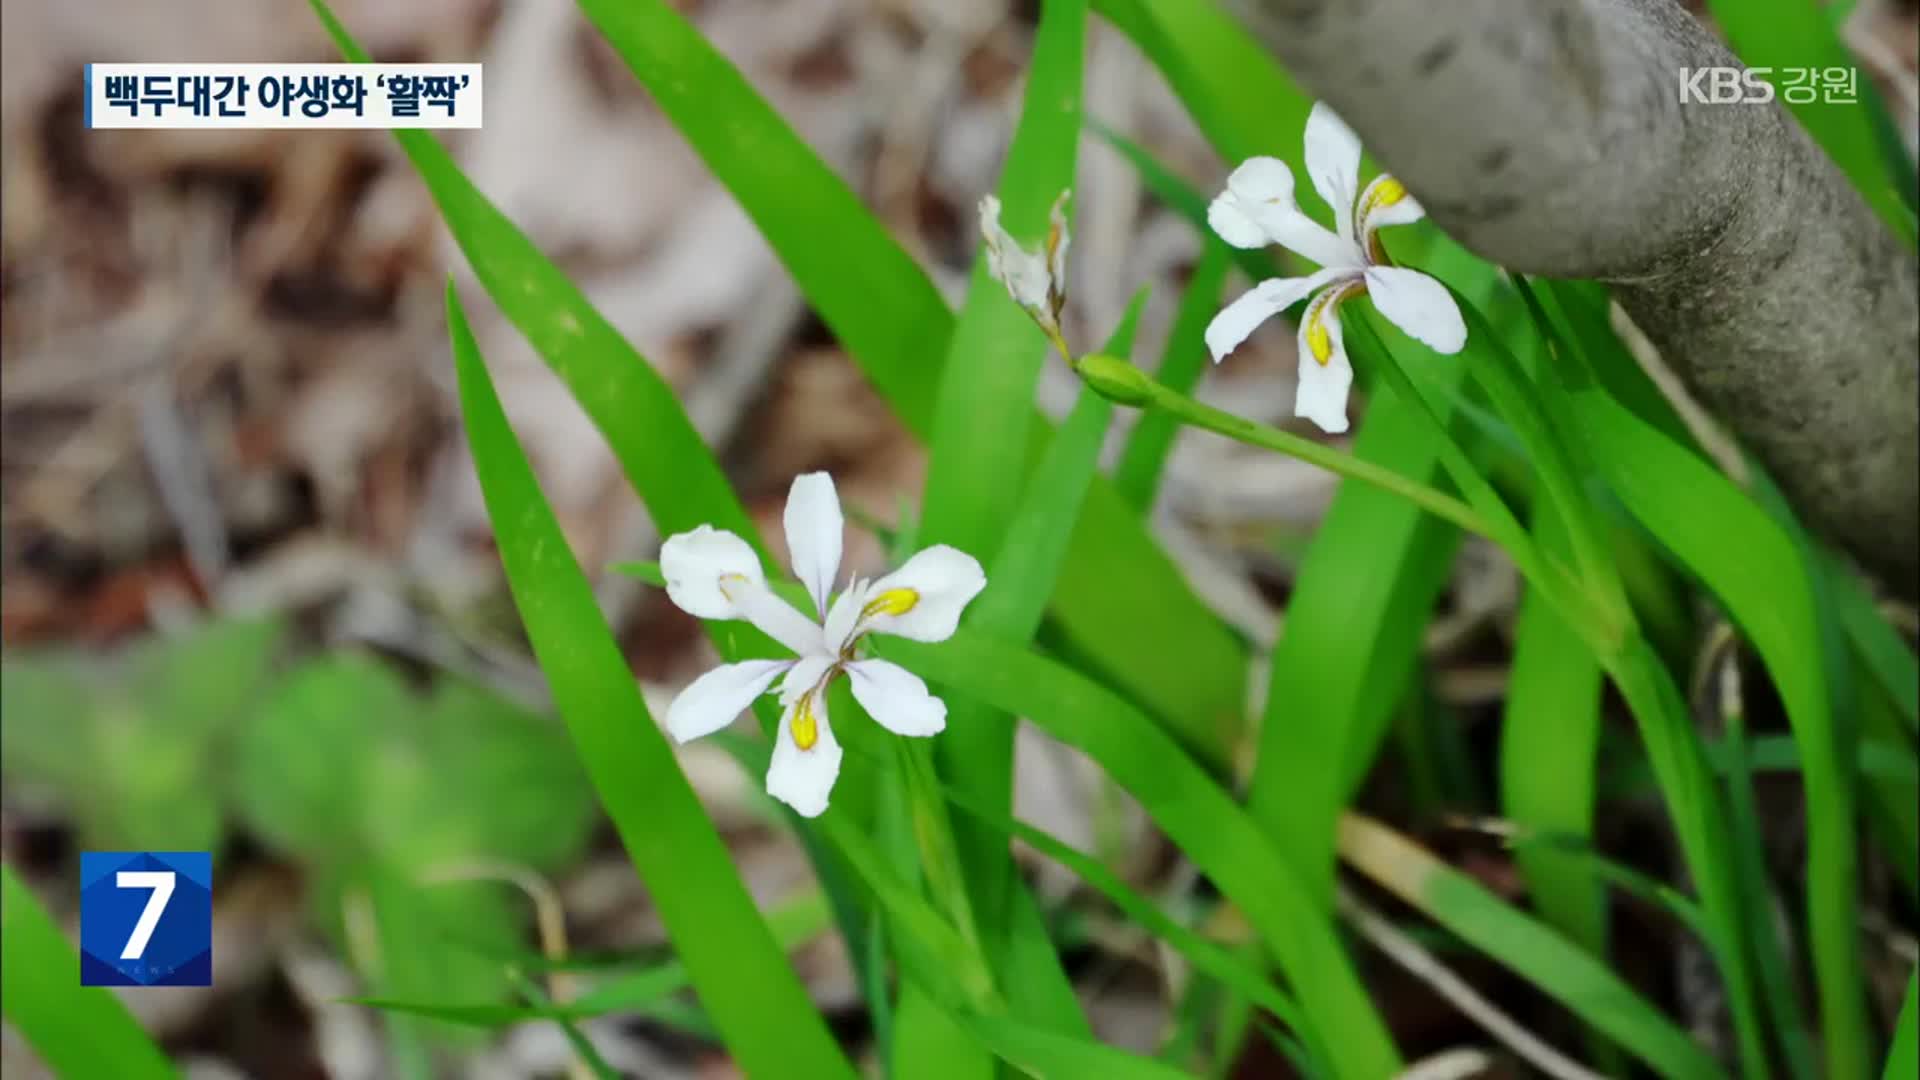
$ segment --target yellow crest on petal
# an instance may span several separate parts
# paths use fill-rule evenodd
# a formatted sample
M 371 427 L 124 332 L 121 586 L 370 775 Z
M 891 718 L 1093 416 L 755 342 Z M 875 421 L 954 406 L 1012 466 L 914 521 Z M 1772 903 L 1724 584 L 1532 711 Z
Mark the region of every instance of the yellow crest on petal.
M 919 592 L 910 588 L 893 588 L 885 591 L 867 601 L 862 610 L 861 615 L 863 619 L 879 615 L 901 616 L 915 608 L 919 600 Z
M 811 750 L 817 742 L 819 735 L 818 718 L 814 708 L 815 691 L 809 691 L 798 700 L 791 721 L 791 731 L 796 747 L 803 751 Z

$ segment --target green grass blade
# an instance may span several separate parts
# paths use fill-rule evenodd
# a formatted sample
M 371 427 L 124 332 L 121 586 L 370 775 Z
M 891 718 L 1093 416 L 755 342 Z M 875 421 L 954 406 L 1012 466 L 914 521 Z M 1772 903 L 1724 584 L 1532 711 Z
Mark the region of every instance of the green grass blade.
M 1516 854 L 1537 849 L 1553 849 L 1576 863 L 1599 884 L 1611 886 L 1654 908 L 1665 910 L 1681 925 L 1705 941 L 1711 940 L 1713 929 L 1703 910 L 1692 898 L 1664 881 L 1604 855 L 1584 839 L 1566 834 L 1520 832 L 1510 838 L 1509 843 Z
M 1378 753 L 1395 706 L 1416 671 L 1422 637 L 1457 550 L 1460 531 L 1397 496 L 1368 485 L 1342 482 L 1296 573 L 1283 629 L 1270 660 L 1269 695 L 1247 804 L 1310 882 L 1323 911 L 1331 918 L 1336 820 Z M 1446 475 L 1417 403 L 1385 389 L 1371 397 L 1353 445 L 1354 455 L 1431 486 Z M 1431 265 L 1445 279 L 1492 287 L 1479 262 L 1455 248 L 1444 248 Z M 1456 388 L 1465 383 L 1464 367 L 1452 363 L 1427 372 L 1431 384 Z
M 1887 694 L 1909 734 L 1920 735 L 1920 665 L 1913 650 L 1879 611 L 1863 584 L 1853 574 L 1835 568 L 1835 603 L 1849 643 L 1879 689 Z
M 1665 1077 L 1720 1077 L 1718 1064 L 1684 1032 L 1603 963 L 1505 903 L 1471 877 L 1448 866 L 1402 836 L 1366 818 L 1349 814 L 1342 822 L 1342 855 L 1374 880 L 1467 942 L 1527 979 Z
M 1257 761 L 1248 792 L 1248 806 L 1302 874 L 1310 874 L 1319 910 L 1331 917 L 1335 821 L 1372 759 L 1396 704 L 1416 669 L 1421 641 L 1459 541 L 1459 530 L 1394 495 L 1365 484 L 1343 482 L 1298 568 L 1282 631 L 1270 660 L 1270 686 Z M 1421 422 L 1396 395 L 1375 395 L 1352 447 L 1357 457 L 1430 484 L 1440 471 Z
M 796 280 L 815 310 L 910 429 L 925 435 L 932 417 L 938 367 L 930 358 L 940 352 L 952 326 L 952 315 L 925 272 L 837 177 L 686 18 L 661 0 L 578 0 L 578 5 L 674 124 L 740 203 Z
M 1028 642 L 1040 626 L 1045 602 L 1065 558 L 1069 538 L 1098 465 L 1098 456 L 1112 412 L 1111 402 L 1084 388 L 1069 416 L 1050 443 L 1007 526 L 984 591 L 968 611 L 969 626 L 1012 642 Z M 1091 1033 L 1029 892 L 1013 876 L 1004 834 L 976 828 L 968 821 L 955 821 L 955 830 L 976 864 L 970 881 L 983 908 L 994 893 L 1005 893 L 989 927 L 989 943 L 1018 1013 L 1047 1018 L 1061 1031 Z M 1000 774 L 988 776 L 986 790 L 975 793 L 1011 808 L 1012 717 L 961 699 L 950 703 L 949 725 L 956 731 L 1002 729 L 1004 744 L 987 747 L 1000 756 Z M 1129 306 L 1107 347 L 1129 350 L 1145 298 L 1144 291 Z
M 1858 771 L 1910 789 L 1920 786 L 1920 762 L 1905 748 L 1897 749 L 1866 740 L 1859 748 Z M 1790 735 L 1763 735 L 1747 739 L 1747 767 L 1754 773 L 1798 773 L 1801 767 L 1798 747 Z M 1644 765 L 1636 764 L 1610 774 L 1602 785 L 1603 798 L 1633 797 L 1645 793 L 1652 781 Z M 1717 773 L 1731 773 L 1731 750 L 1724 741 L 1705 744 L 1705 749 L 1710 766 Z
M 936 400 L 919 538 L 923 544 L 950 543 L 998 570 L 1006 524 L 1018 505 L 1033 415 L 1029 406 L 1048 347 L 1045 337 L 992 273 L 978 244 L 966 300 L 951 337 Z M 1048 0 L 1042 8 L 1021 109 L 998 186 L 1003 225 L 1022 245 L 1035 246 L 1047 235 L 1049 207 L 1072 184 L 1077 158 L 1086 31 L 1086 0 Z M 996 804 L 1011 806 L 1013 718 L 956 702 L 946 735 L 935 745 L 941 770 L 950 782 Z M 1003 933 L 1005 893 L 1013 869 L 1004 839 L 974 828 L 956 829 L 973 899 L 990 937 Z M 1037 587 L 1042 598 L 1050 592 L 1055 567 L 1042 565 L 1039 580 L 1005 581 L 990 573 L 986 591 L 968 614 L 972 624 L 1021 639 L 1032 633 L 1008 622 L 1007 593 Z M 1053 531 L 1068 536 L 1074 513 Z M 1106 417 L 1083 413 L 1082 422 Z
M 1879 689 L 1867 686 L 1859 702 L 1858 770 L 1863 789 L 1863 808 L 1897 880 L 1910 899 L 1920 897 L 1920 806 L 1915 799 L 1916 772 L 1920 772 L 1920 756 L 1896 715 L 1896 708 Z M 1868 680 L 1863 670 L 1858 674 L 1862 684 Z
M 1600 578 L 1572 578 L 1561 564 L 1543 556 L 1466 453 L 1431 412 L 1393 352 L 1382 341 L 1369 317 L 1352 318 L 1347 329 L 1349 352 L 1377 367 L 1398 393 L 1418 401 L 1448 471 L 1480 514 L 1501 525 L 1497 536 L 1529 583 L 1553 598 L 1560 615 L 1586 639 L 1635 715 L 1690 869 L 1694 872 L 1713 931 L 1710 942 L 1726 980 L 1742 1048 L 1742 1063 L 1750 1075 L 1768 1075 L 1768 1057 L 1748 949 L 1750 925 L 1737 884 L 1725 817 L 1697 731 L 1670 673 L 1636 628 L 1617 581 L 1590 551 L 1582 560 L 1583 570 L 1599 572 Z M 1469 326 L 1469 343 L 1479 336 L 1477 351 L 1500 367 L 1481 383 L 1500 392 L 1502 409 L 1525 414 L 1504 416 L 1540 455 L 1539 464 L 1564 473 L 1544 486 L 1555 507 L 1573 514 L 1572 530 L 1591 528 L 1579 483 L 1570 474 L 1566 451 L 1517 378 L 1504 369 L 1512 365 L 1471 303 L 1460 301 Z M 1589 444 L 1589 458 L 1599 452 Z
M 1202 335 L 1218 308 L 1231 248 L 1208 234 L 1203 256 L 1183 292 L 1155 374 L 1158 381 L 1179 393 L 1190 393 L 1205 369 L 1208 355 Z M 1176 418 L 1159 410 L 1144 413 L 1129 436 L 1114 470 L 1114 486 L 1124 500 L 1143 516 L 1151 510 L 1158 492 L 1161 477 L 1180 425 Z
M 1199 971 L 1236 990 L 1265 1009 L 1291 1029 L 1298 1030 L 1302 1027 L 1300 1010 L 1295 1000 L 1224 946 L 1206 938 L 1173 920 L 1151 901 L 1134 890 L 1096 858 L 1046 832 L 987 805 L 956 789 L 946 788 L 945 795 L 956 808 L 1004 835 L 1018 838 L 1074 873 L 1080 880 L 1107 898 L 1132 922 L 1169 944 Z
M 178 1075 L 166 1056 L 109 989 L 79 985 L 80 956 L 29 889 L 17 878 L 11 866 L 0 864 L 0 1001 L 5 1017 L 56 1075 L 72 1077 L 111 1077 L 129 1080 L 169 1080 Z
M 1312 101 L 1276 64 L 1264 47 L 1215 3 L 1190 0 L 1096 0 L 1095 9 L 1128 36 L 1168 81 L 1211 144 L 1232 164 L 1256 155 L 1272 155 L 1288 162 L 1297 173 L 1302 162 L 1300 138 Z
M 1808 904 L 1829 1076 L 1860 1075 L 1866 1071 L 1867 1035 L 1862 973 L 1854 921 L 1858 897 L 1852 756 L 1833 712 L 1813 583 L 1801 550 L 1762 509 L 1711 468 L 1646 425 L 1595 389 L 1572 394 L 1581 430 L 1615 493 L 1642 524 L 1717 596 L 1758 651 L 1782 699 L 1802 754 L 1808 833 Z
M 476 466 L 511 588 L 538 660 L 603 805 L 612 819 L 708 1012 L 740 1066 L 752 1074 L 854 1077 L 854 1073 L 735 872 L 725 849 L 647 708 L 506 419 L 455 295 L 449 288 L 448 313 L 462 406 Z
M 1919 974 L 1910 975 L 1904 1002 L 1897 1022 L 1893 1040 L 1882 1073 L 1883 1080 L 1904 1080 L 1920 1074 L 1920 1006 L 1916 999 L 1920 993 Z
M 1776 86 L 1777 97 L 1843 171 L 1889 226 L 1912 240 L 1910 210 L 1901 189 L 1913 186 L 1910 167 L 1870 76 L 1862 72 L 1817 0 L 1708 0 L 1715 21 L 1745 65 L 1771 69 L 1768 80 Z M 1804 82 L 1806 69 L 1844 69 L 1854 75 L 1857 101 L 1829 101 L 1823 84 Z
M 470 182 L 442 145 L 425 130 L 396 129 L 393 133 L 422 177 L 451 232 L 489 295 L 563 381 L 602 434 L 663 535 L 708 523 L 758 543 L 752 524 L 713 457 L 683 411 L 671 387 L 543 253 Z M 354 62 L 366 62 L 366 55 L 321 0 L 311 0 L 340 52 Z
M 1068 557 L 1067 542 L 1098 470 L 1100 450 L 1114 411 L 1111 401 L 1083 386 L 1070 413 L 1050 443 L 1012 512 L 1006 518 L 998 555 L 992 560 L 988 587 L 974 603 L 968 617 L 968 626 L 1010 641 L 1027 641 L 1040 629 L 1045 598 Z M 1133 299 L 1101 353 L 1124 356 L 1131 351 L 1138 321 L 1147 297 L 1144 287 Z
M 932 646 L 891 639 L 879 643 L 878 651 L 928 679 L 1030 720 L 1056 738 L 1087 753 L 1136 798 L 1189 858 L 1243 911 L 1279 961 L 1301 1003 L 1302 1011 L 1340 1075 L 1384 1076 L 1396 1071 L 1396 1057 L 1387 1033 L 1336 937 L 1317 916 L 1296 875 L 1280 860 L 1253 819 L 1171 737 L 1128 701 L 1093 680 L 1047 659 L 964 629 L 946 642 Z
M 1549 598 L 1529 588 L 1520 609 L 1501 731 L 1500 760 L 1502 803 L 1506 816 L 1526 828 L 1592 840 L 1597 756 L 1601 723 L 1602 670 L 1582 638 L 1563 620 Z M 1577 861 L 1544 846 L 1520 849 L 1515 855 L 1534 902 L 1544 919 L 1593 956 L 1604 960 L 1607 954 L 1607 910 L 1603 894 Z
M 621 1080 L 621 1074 L 608 1063 L 592 1043 L 570 1018 L 562 1017 L 556 1020 L 578 1060 L 597 1080 Z M 513 975 L 515 983 L 522 994 L 537 1005 L 548 1004 L 548 999 L 537 983 L 516 971 Z
M 755 221 L 808 300 L 907 428 L 924 439 L 933 433 L 936 391 L 955 321 L 926 276 L 846 187 L 687 20 L 660 0 L 582 0 L 580 5 L 696 151 Z M 1123 501 L 1101 480 L 1089 491 L 1065 570 L 1050 601 L 1055 622 L 1076 647 L 1182 733 L 1185 742 L 1220 761 L 1240 723 L 1245 647 L 1199 600 Z M 1032 418 L 1019 424 L 1033 430 L 1021 475 L 1043 449 L 1045 424 Z M 1130 581 L 1127 590 L 1111 589 L 1114 580 Z
M 357 1003 L 485 1028 L 497 1028 L 532 1019 L 588 1019 L 620 1012 L 666 1015 L 664 1004 L 691 984 L 685 965 L 677 960 L 666 960 L 644 968 L 607 978 L 561 1007 L 545 1001 L 526 1005 L 449 1005 L 445 1003 L 384 998 L 356 998 Z M 829 929 L 829 911 L 823 895 L 808 892 L 767 912 L 767 922 L 782 950 L 791 951 Z M 607 959 L 555 958 L 536 953 L 489 954 L 504 966 L 527 972 L 566 971 L 598 971 L 608 966 Z
M 1099 1077 L 1103 1080 L 1190 1080 L 1189 1074 L 1162 1063 L 1084 1038 L 1063 1035 L 1005 1016 L 960 1015 L 956 1020 L 971 1036 L 1001 1059 L 1033 1077 Z
M 1785 932 L 1776 932 L 1772 918 L 1773 892 L 1766 868 L 1765 835 L 1754 792 L 1745 717 L 1736 713 L 1723 717 L 1730 833 L 1741 888 L 1763 915 L 1753 921 L 1759 938 L 1754 944 L 1755 966 L 1777 1041 L 1782 1045 L 1786 1066 L 1795 1077 L 1810 1078 L 1818 1075 L 1791 971 L 1792 951 Z

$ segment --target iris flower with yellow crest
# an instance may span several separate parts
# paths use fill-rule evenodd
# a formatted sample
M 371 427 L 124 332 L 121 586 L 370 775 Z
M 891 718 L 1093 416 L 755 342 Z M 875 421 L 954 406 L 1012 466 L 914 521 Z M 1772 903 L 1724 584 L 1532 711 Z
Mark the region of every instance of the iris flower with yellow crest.
M 1357 137 L 1329 107 L 1316 102 L 1305 128 L 1305 162 L 1316 193 L 1335 211 L 1338 231 L 1330 231 L 1304 214 L 1295 201 L 1293 175 L 1286 164 L 1269 156 L 1250 159 L 1230 174 L 1226 190 L 1209 205 L 1209 222 L 1217 235 L 1238 248 L 1256 248 L 1275 243 L 1323 267 L 1307 277 L 1264 280 L 1218 313 L 1204 335 L 1215 363 L 1243 342 L 1259 324 L 1305 297 L 1309 299 L 1299 325 L 1299 381 L 1294 412 L 1333 434 L 1347 430 L 1346 404 L 1353 376 L 1340 329 L 1339 304 L 1356 293 L 1367 292 L 1382 315 L 1410 336 L 1443 354 L 1457 353 L 1465 344 L 1466 327 L 1454 297 L 1434 277 L 1390 263 L 1376 233 L 1382 227 L 1418 221 L 1425 213 L 1397 180 L 1384 174 L 1357 191 L 1361 150 Z
M 812 599 L 816 617 L 801 614 L 771 590 L 754 549 L 738 535 L 706 525 L 668 538 L 661 550 L 661 570 L 672 603 L 700 619 L 744 619 L 796 654 L 795 659 L 747 661 L 716 667 L 691 683 L 670 706 L 665 727 L 682 744 L 725 727 L 778 680 L 783 712 L 766 781 L 768 792 L 807 818 L 825 811 L 843 753 L 829 725 L 826 692 L 834 677 L 847 675 L 854 698 L 879 724 L 902 736 L 930 736 L 944 729 L 946 707 L 917 676 L 887 661 L 860 657 L 859 645 L 870 631 L 933 643 L 951 637 L 966 606 L 987 584 L 983 570 L 972 556 L 944 544 L 921 550 L 896 571 L 871 582 L 853 579 L 829 607 L 829 595 L 841 561 L 843 516 L 832 479 L 827 473 L 810 473 L 794 479 L 783 518 L 793 569 Z

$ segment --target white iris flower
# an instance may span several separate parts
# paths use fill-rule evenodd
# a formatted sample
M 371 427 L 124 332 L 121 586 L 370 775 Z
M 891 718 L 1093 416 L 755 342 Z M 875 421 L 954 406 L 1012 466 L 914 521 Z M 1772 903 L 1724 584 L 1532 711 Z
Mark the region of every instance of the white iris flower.
M 843 756 L 829 724 L 826 691 L 833 678 L 845 673 L 855 699 L 879 724 L 902 736 L 930 736 L 944 729 L 946 708 L 917 676 L 885 660 L 859 658 L 860 641 L 871 631 L 927 642 L 940 642 L 953 634 L 964 608 L 987 584 L 982 568 L 972 556 L 944 544 L 921 550 L 896 571 L 873 581 L 852 580 L 829 607 L 829 594 L 841 561 L 843 517 L 832 478 L 824 472 L 795 478 L 783 517 L 795 575 L 805 586 L 816 610 L 814 618 L 797 611 L 769 589 L 758 556 L 743 538 L 708 525 L 669 538 L 662 547 L 661 566 L 670 600 L 684 611 L 704 619 L 744 619 L 795 653 L 795 659 L 746 661 L 714 668 L 691 683 L 670 705 L 665 727 L 682 744 L 725 727 L 761 695 L 776 689 L 784 709 L 767 778 L 767 791 L 806 817 L 825 811 Z
M 1299 384 L 1294 411 L 1332 434 L 1347 430 L 1346 406 L 1353 375 L 1343 340 L 1338 305 L 1347 297 L 1366 292 L 1382 315 L 1410 336 L 1443 354 L 1457 353 L 1465 344 L 1466 328 L 1457 304 L 1442 283 L 1421 272 L 1391 265 L 1376 235 L 1379 228 L 1418 221 L 1425 212 L 1395 178 L 1379 175 L 1363 191 L 1357 190 L 1361 147 L 1356 136 L 1328 106 L 1316 102 L 1305 129 L 1305 160 L 1313 187 L 1336 214 L 1338 231 L 1330 231 L 1305 215 L 1294 200 L 1294 178 L 1286 164 L 1269 156 L 1250 159 L 1230 174 L 1226 190 L 1209 205 L 1209 223 L 1218 235 L 1238 248 L 1256 248 L 1275 243 L 1321 265 L 1323 269 L 1307 277 L 1266 279 L 1218 313 L 1204 335 L 1215 363 L 1243 342 L 1259 324 L 1304 298 L 1311 296 L 1299 325 Z

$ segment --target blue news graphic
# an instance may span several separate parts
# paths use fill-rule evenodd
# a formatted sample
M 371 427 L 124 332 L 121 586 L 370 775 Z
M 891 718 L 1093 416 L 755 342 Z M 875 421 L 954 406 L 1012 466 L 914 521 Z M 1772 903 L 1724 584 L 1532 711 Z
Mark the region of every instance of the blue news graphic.
M 80 980 L 83 985 L 202 986 L 211 985 L 211 860 L 209 852 L 82 852 L 80 908 L 81 965 Z

